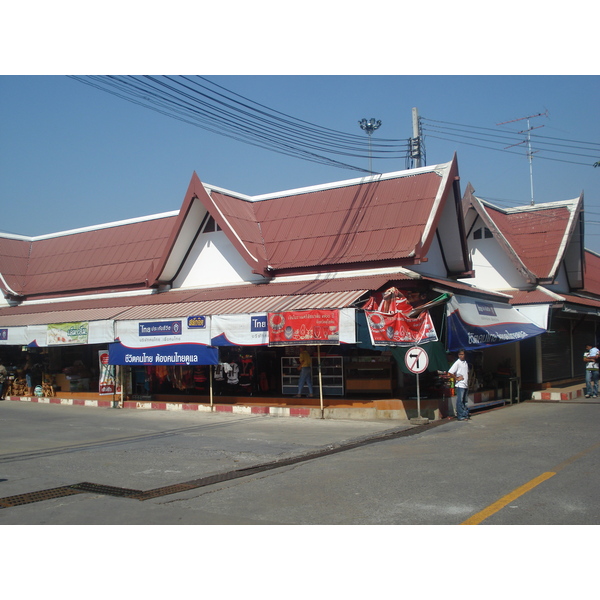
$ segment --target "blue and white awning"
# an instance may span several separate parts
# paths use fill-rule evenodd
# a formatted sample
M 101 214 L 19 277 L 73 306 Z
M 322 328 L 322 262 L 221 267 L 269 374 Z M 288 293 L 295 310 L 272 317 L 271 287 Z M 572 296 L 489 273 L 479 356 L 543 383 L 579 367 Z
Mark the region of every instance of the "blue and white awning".
M 533 321 L 510 305 L 463 296 L 454 295 L 448 302 L 446 306 L 448 333 L 448 350 L 453 351 L 461 349 L 475 349 L 516 342 L 542 334 L 547 330 L 538 326 Z

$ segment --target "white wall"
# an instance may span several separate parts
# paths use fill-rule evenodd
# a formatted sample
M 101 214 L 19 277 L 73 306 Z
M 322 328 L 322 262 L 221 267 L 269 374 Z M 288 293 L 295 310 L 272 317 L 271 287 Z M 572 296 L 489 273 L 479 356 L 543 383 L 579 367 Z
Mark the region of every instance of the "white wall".
M 513 288 L 517 289 L 527 287 L 527 282 L 501 248 L 494 238 L 473 239 L 471 234 L 468 241 L 475 277 L 461 281 L 486 289 L 499 290 Z
M 244 283 L 250 281 L 264 281 L 263 277 L 257 274 L 252 273 L 250 268 L 222 231 L 199 234 L 180 272 L 173 282 L 173 288 L 202 287 Z
M 447 274 L 446 268 L 441 251 L 438 239 L 436 235 L 427 254 L 427 261 L 419 265 L 410 266 L 410 270 L 417 272 L 424 275 L 428 275 L 446 278 Z

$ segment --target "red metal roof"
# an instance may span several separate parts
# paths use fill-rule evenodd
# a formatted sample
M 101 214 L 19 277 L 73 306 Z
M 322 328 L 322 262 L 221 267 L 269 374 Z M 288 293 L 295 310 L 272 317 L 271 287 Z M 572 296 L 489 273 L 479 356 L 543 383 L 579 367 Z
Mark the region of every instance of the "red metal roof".
M 224 230 L 229 226 L 250 253 L 265 258 L 270 268 L 276 271 L 312 268 L 391 260 L 408 260 L 419 254 L 422 239 L 433 212 L 441 208 L 436 204 L 443 181 L 442 174 L 433 170 L 415 173 L 407 172 L 373 181 L 344 182 L 321 189 L 300 190 L 254 201 L 236 198 L 211 189 L 210 197 L 220 214 L 214 215 Z
M 387 285 L 390 280 L 390 275 L 380 275 L 319 281 L 295 282 L 237 286 L 200 290 L 176 290 L 163 293 L 114 298 L 104 298 L 25 305 L 0 308 L 0 326 L 18 326 L 48 323 L 117 319 L 164 318 L 172 316 L 189 316 L 195 314 L 234 314 L 240 312 L 265 312 L 271 310 L 285 310 L 281 306 L 292 307 L 297 310 L 323 308 L 342 308 L 348 306 L 355 300 L 369 291 L 379 289 Z M 393 281 L 411 280 L 409 276 L 393 275 Z
M 511 296 L 510 304 L 514 305 L 531 304 L 544 304 L 560 302 L 556 297 L 542 288 L 537 288 L 532 290 L 505 290 L 504 293 Z
M 0 237 L 0 270 L 11 290 L 20 296 L 37 297 L 112 289 L 132 289 L 146 286 L 154 264 L 163 254 L 175 217 L 170 216 L 111 226 L 88 231 L 72 232 L 19 241 Z
M 508 213 L 487 206 L 486 209 L 510 245 L 526 267 L 540 279 L 552 277 L 558 256 L 562 256 L 561 246 L 564 244 L 570 223 L 571 211 L 565 206 L 524 209 L 520 211 Z

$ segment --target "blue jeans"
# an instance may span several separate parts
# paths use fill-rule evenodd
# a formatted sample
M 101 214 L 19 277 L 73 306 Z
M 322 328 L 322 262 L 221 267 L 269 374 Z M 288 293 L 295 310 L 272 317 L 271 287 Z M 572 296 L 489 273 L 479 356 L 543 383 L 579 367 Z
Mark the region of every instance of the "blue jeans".
M 468 393 L 468 388 L 455 387 L 456 395 L 456 415 L 458 419 L 465 419 L 469 417 L 469 412 L 467 407 Z
M 600 372 L 598 370 L 586 369 L 586 395 L 591 396 L 598 396 L 598 384 L 600 376 Z
M 299 395 L 301 394 L 305 384 L 309 385 L 308 386 L 310 396 L 313 394 L 312 377 L 312 367 L 303 367 L 301 370 L 298 386 L 298 390 L 297 394 Z

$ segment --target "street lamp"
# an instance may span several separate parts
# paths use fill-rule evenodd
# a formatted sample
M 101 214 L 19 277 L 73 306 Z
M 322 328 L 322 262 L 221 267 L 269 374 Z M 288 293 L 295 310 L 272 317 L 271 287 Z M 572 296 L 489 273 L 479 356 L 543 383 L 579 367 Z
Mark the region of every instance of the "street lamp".
M 372 118 L 367 121 L 367 119 L 363 119 L 359 121 L 360 127 L 367 133 L 369 142 L 369 172 L 372 173 L 371 141 L 371 136 L 373 132 L 381 126 L 382 122 L 381 120 L 376 120 Z

